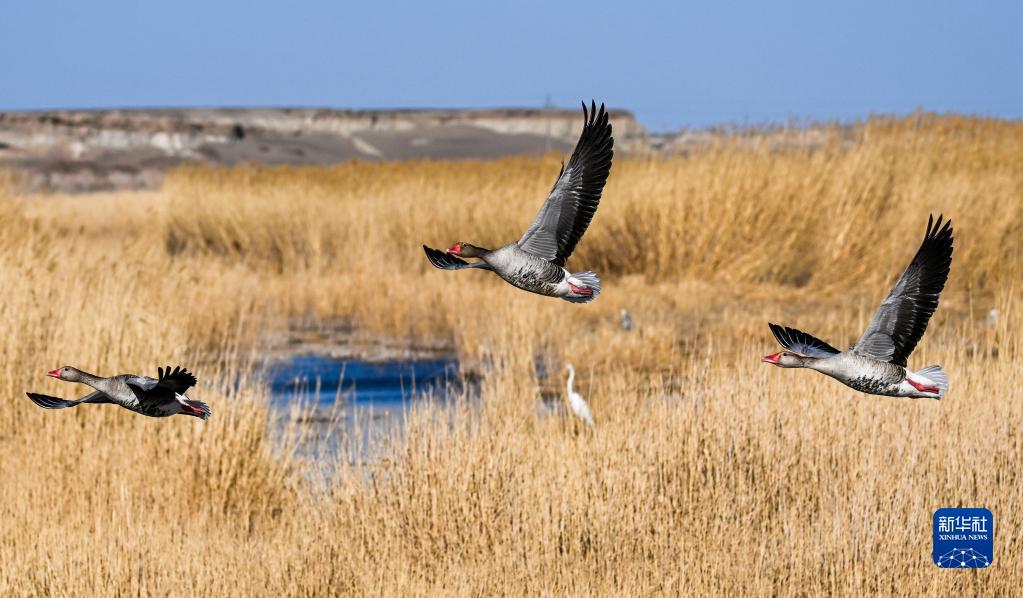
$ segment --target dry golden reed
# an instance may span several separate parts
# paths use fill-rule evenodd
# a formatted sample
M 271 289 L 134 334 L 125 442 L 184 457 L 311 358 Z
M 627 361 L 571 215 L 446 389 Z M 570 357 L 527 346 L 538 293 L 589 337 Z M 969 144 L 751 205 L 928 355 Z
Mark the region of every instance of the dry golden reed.
M 788 143 L 778 134 L 725 137 L 683 157 L 616 160 L 600 210 L 570 265 L 599 272 L 606 289 L 597 302 L 583 307 L 519 292 L 486 273 L 435 271 L 419 245 L 445 246 L 459 239 L 490 247 L 517 239 L 552 184 L 559 157 L 472 162 L 353 163 L 329 168 L 183 168 L 171 174 L 160 192 L 61 197 L 4 197 L 0 220 L 0 279 L 3 283 L 0 379 L 0 595 L 388 595 L 425 594 L 771 595 L 1012 593 L 1023 581 L 1019 541 L 1023 420 L 1019 294 L 1023 262 L 1023 124 L 923 115 L 820 131 L 813 145 Z M 482 372 L 480 405 L 413 409 L 392 457 L 375 466 L 345 465 L 326 483 L 286 446 L 275 448 L 258 357 L 266 342 L 296 320 L 347 322 L 361 335 L 449 343 L 466 365 Z M 854 340 L 918 245 L 930 212 L 953 218 L 957 246 L 948 289 L 910 366 L 945 365 L 952 388 L 943 402 L 865 397 L 812 372 L 778 370 L 759 363 L 759 356 L 776 350 L 765 323 L 774 320 L 815 333 L 839 346 Z M 180 363 L 198 372 L 201 383 L 191 394 L 213 406 L 213 419 L 148 419 L 109 406 L 43 411 L 23 397 L 26 389 L 76 397 L 82 390 L 43 378 L 45 371 L 66 363 L 106 375 Z M 943 506 L 987 506 L 997 517 L 994 566 L 977 572 L 938 570 L 930 561 L 930 515 Z M 597 422 L 591 431 L 534 412 L 539 389 L 560 392 L 563 379 L 537 380 L 534 360 L 574 363 Z M 619 309 L 628 308 L 637 326 L 628 334 L 617 323 Z

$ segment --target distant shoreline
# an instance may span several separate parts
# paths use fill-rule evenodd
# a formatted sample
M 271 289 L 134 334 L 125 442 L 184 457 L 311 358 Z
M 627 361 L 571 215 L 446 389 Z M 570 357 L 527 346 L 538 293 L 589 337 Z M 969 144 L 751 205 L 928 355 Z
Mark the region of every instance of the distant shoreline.
M 161 186 L 165 171 L 182 164 L 229 166 L 246 163 L 273 165 L 333 165 L 352 161 L 455 160 L 489 160 L 518 155 L 570 154 L 582 124 L 581 110 L 554 108 L 420 109 L 371 110 L 285 107 L 281 108 L 139 108 L 0 112 L 0 171 L 15 171 L 20 187 L 29 192 L 85 193 L 98 191 L 155 189 Z M 651 134 L 628 110 L 610 110 L 617 156 L 690 155 L 733 137 L 753 146 L 764 143 L 774 148 L 812 149 L 835 139 L 846 143 L 864 123 L 794 123 L 787 125 L 729 126 Z M 871 120 L 957 119 L 998 120 L 963 116 L 942 116 L 922 112 L 904 117 L 875 116 Z
M 493 159 L 507 156 L 570 152 L 582 123 L 582 111 L 561 109 L 509 109 L 457 110 L 422 109 L 376 110 L 344 110 L 309 108 L 207 108 L 185 109 L 162 108 L 158 109 L 134 109 L 0 112 L 0 168 L 7 167 L 24 174 L 31 191 L 84 192 L 123 189 L 150 189 L 158 187 L 166 170 L 182 163 L 229 165 L 244 163 L 312 165 L 336 164 L 353 160 L 462 159 Z M 616 133 L 616 150 L 623 153 L 640 153 L 650 151 L 649 134 L 628 111 L 611 111 Z

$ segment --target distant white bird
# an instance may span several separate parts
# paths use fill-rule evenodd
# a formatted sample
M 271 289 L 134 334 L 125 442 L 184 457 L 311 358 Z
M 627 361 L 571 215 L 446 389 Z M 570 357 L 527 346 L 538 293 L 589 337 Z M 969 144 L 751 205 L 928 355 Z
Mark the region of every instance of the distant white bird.
M 997 324 L 1000 313 L 997 308 L 991 308 L 987 315 L 987 323 L 993 326 Z
M 631 331 L 633 327 L 633 323 L 631 318 L 629 314 L 626 309 L 622 308 L 620 311 L 621 323 L 622 328 L 627 331 Z
M 570 363 L 565 366 L 569 373 L 567 384 L 567 389 L 569 404 L 574 414 L 582 420 L 588 426 L 592 426 L 593 422 L 588 405 L 583 397 L 572 389 L 575 376 L 575 372 L 573 367 Z

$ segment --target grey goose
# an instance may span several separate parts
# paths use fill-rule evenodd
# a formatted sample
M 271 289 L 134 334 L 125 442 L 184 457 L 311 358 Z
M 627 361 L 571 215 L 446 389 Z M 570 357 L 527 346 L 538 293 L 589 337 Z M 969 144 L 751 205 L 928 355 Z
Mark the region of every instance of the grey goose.
M 785 368 L 809 368 L 829 376 L 862 393 L 885 396 L 942 399 L 948 388 L 947 376 L 940 365 L 933 365 L 914 372 L 907 369 L 908 358 L 922 337 L 935 310 L 950 271 L 953 249 L 953 232 L 950 220 L 943 223 L 940 214 L 936 222 L 930 216 L 924 239 L 913 259 L 873 317 L 867 329 L 857 343 L 848 350 L 840 351 L 827 343 L 797 329 L 769 324 L 774 337 L 787 350 L 763 357 L 761 361 Z
M 128 374 L 105 377 L 96 376 L 70 366 L 65 366 L 48 372 L 47 375 L 64 381 L 82 383 L 94 388 L 93 392 L 78 400 L 70 401 L 36 393 L 27 393 L 28 397 L 38 406 L 48 409 L 63 409 L 87 403 L 92 404 L 112 403 L 139 414 L 152 417 L 166 417 L 178 414 L 189 415 L 205 420 L 210 417 L 211 411 L 205 403 L 189 399 L 184 393 L 197 383 L 195 376 L 181 367 L 158 368 L 158 378 Z
M 587 229 L 597 209 L 610 170 L 613 154 L 612 128 L 603 104 L 598 109 L 592 101 L 590 112 L 583 103 L 584 123 L 582 132 L 567 166 L 563 165 L 555 184 L 535 219 L 523 236 L 517 241 L 494 250 L 487 249 L 463 242 L 455 243 L 444 252 L 423 246 L 428 259 L 435 267 L 447 270 L 474 268 L 492 271 L 513 286 L 537 294 L 561 298 L 572 303 L 588 303 L 597 297 L 601 290 L 599 278 L 591 271 L 571 273 L 565 268 L 566 262 Z M 478 258 L 478 262 L 467 262 L 460 258 Z

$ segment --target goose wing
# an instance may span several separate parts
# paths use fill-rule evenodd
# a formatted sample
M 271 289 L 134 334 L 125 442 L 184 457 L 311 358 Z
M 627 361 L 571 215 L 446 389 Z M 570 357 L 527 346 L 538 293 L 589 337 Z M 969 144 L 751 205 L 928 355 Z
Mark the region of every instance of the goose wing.
M 937 221 L 930 217 L 923 242 L 909 265 L 875 314 L 867 329 L 853 349 L 857 352 L 879 360 L 906 367 L 908 358 L 924 333 L 931 317 L 938 305 L 940 294 L 946 282 L 950 269 L 953 250 L 953 232 L 950 221 L 944 221 L 940 214 Z
M 612 128 L 603 104 L 597 109 L 595 103 L 591 101 L 591 109 L 588 113 L 583 103 L 584 125 L 580 138 L 567 166 L 563 166 L 558 178 L 540 211 L 533 222 L 517 244 L 523 250 L 559 265 L 563 266 L 586 230 L 598 206 L 604 186 L 609 174 L 613 155 Z
M 195 376 L 179 365 L 172 370 L 170 366 L 158 368 L 158 378 L 156 379 L 146 376 L 128 376 L 126 382 L 129 386 L 133 386 L 142 391 L 148 392 L 160 388 L 166 389 L 176 393 L 183 393 L 198 382 Z
M 779 344 L 788 350 L 809 357 L 826 358 L 841 352 L 827 343 L 809 334 L 796 329 L 769 323 L 769 327 Z
M 35 393 L 26 393 L 28 397 L 37 405 L 46 409 L 60 409 L 72 407 L 82 403 L 114 403 L 105 394 L 99 391 L 95 391 L 78 400 L 70 401 L 46 395 Z
M 423 245 L 424 250 L 428 259 L 432 265 L 438 268 L 448 270 L 455 270 L 467 268 L 477 268 L 491 270 L 492 268 L 487 264 L 483 262 L 467 262 L 457 257 L 436 249 Z
M 158 386 L 165 388 L 179 394 L 183 393 L 188 389 L 196 385 L 197 381 L 196 377 L 184 368 L 177 366 L 172 370 L 169 365 L 165 368 L 158 368 L 159 375 Z

